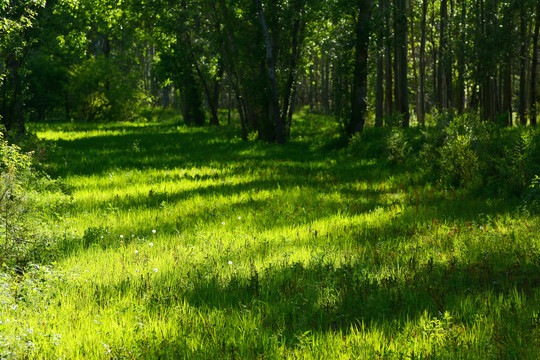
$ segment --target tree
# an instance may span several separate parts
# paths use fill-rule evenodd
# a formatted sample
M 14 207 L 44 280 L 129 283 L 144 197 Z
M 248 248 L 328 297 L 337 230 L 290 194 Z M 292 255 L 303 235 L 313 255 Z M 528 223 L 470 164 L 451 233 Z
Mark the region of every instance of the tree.
M 371 0 L 359 0 L 355 22 L 355 45 L 354 72 L 352 96 L 351 107 L 351 117 L 348 125 L 347 132 L 349 136 L 362 131 L 365 123 L 366 110 L 367 106 L 367 92 L 368 56 L 371 9 Z
M 2 94 L 2 102 L 0 106 L 0 117 L 7 131 L 12 131 L 21 134 L 25 132 L 23 101 L 24 80 L 21 68 L 29 51 L 36 42 L 36 33 L 31 31 L 34 23 L 45 5 L 45 0 L 23 0 L 21 1 L 3 1 L 0 5 L 1 15 L 0 20 L 0 90 Z

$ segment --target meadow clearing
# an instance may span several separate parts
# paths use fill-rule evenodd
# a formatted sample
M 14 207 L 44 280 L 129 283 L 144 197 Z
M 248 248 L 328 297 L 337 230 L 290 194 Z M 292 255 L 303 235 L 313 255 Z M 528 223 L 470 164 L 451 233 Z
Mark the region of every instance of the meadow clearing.
M 0 278 L 0 359 L 151 359 L 155 358 L 230 359 L 532 359 L 540 358 L 540 218 L 520 210 L 521 198 L 488 196 L 483 192 L 449 188 L 424 179 L 415 165 L 392 163 L 386 156 L 387 130 L 367 129 L 355 145 L 339 146 L 337 125 L 322 116 L 302 114 L 295 125 L 298 130 L 284 146 L 240 139 L 236 130 L 188 127 L 165 121 L 100 123 L 35 123 L 28 127 L 48 144 L 40 162 L 58 186 L 41 200 L 50 211 L 49 223 L 57 241 L 50 244 L 51 262 L 29 265 L 23 272 L 3 271 Z

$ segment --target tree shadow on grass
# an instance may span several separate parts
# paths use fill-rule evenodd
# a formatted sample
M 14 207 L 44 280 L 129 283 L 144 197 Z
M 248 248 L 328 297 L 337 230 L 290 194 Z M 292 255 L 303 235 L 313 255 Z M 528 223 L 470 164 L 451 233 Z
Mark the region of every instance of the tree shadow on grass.
M 540 264 L 534 259 L 537 254 L 510 248 L 465 260 L 455 258 L 445 262 L 431 258 L 424 261 L 412 260 L 403 265 L 399 273 L 381 271 L 386 265 L 351 261 L 338 266 L 321 258 L 305 263 L 282 261 L 258 269 L 252 268 L 250 275 L 235 273 L 225 274 L 214 267 L 195 267 L 182 277 L 163 271 L 149 282 L 126 283 L 98 288 L 98 299 L 127 294 L 134 291 L 148 309 L 157 316 L 166 308 L 189 305 L 212 328 L 226 325 L 212 323 L 212 314 L 224 314 L 224 322 L 234 328 L 238 318 L 253 322 L 258 334 L 246 334 L 243 342 L 232 338 L 234 331 L 224 328 L 221 336 L 208 337 L 204 342 L 205 354 L 188 348 L 181 338 L 164 339 L 164 347 L 146 349 L 151 353 L 169 354 L 186 352 L 195 357 L 235 357 L 228 350 L 246 355 L 255 350 L 261 354 L 268 353 L 268 339 L 277 336 L 280 342 L 290 347 L 299 346 L 305 334 L 334 334 L 338 331 L 346 338 L 353 327 L 365 324 L 367 332 L 373 326 L 383 329 L 394 329 L 395 333 L 386 334 L 389 338 L 397 335 L 409 321 L 416 322 L 427 314 L 428 320 L 441 318 L 448 311 L 454 320 L 445 331 L 464 329 L 474 327 L 478 315 L 485 316 L 494 327 L 496 355 L 503 358 L 513 358 L 512 354 L 520 349 L 520 342 L 525 341 L 526 346 L 538 347 L 538 339 L 533 336 L 539 327 L 534 315 L 540 311 Z M 451 350 L 456 356 L 477 346 L 472 339 L 456 339 Z M 517 289 L 520 299 L 512 297 Z M 405 351 L 396 355 L 409 356 Z

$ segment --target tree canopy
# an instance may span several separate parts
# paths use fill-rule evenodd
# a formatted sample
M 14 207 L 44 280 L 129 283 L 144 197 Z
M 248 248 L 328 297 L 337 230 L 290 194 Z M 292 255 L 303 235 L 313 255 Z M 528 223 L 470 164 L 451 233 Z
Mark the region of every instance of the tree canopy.
M 294 110 L 307 106 L 313 111 L 336 115 L 348 136 L 362 131 L 364 124 L 424 125 L 429 114 L 444 112 L 477 114 L 480 119 L 504 124 L 536 125 L 539 13 L 539 0 L 401 0 L 265 1 L 73 0 L 4 0 L 0 5 L 0 114 L 5 129 L 24 132 L 26 119 L 41 120 L 59 118 L 98 121 L 133 118 L 138 106 L 176 107 L 187 125 L 220 125 L 219 110 L 235 108 L 243 139 L 252 131 L 262 140 L 285 142 L 290 132 Z

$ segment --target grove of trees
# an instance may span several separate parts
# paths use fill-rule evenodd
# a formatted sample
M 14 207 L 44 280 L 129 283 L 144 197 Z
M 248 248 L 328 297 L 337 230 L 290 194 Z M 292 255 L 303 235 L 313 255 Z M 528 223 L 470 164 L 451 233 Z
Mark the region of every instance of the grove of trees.
M 219 109 L 228 109 L 239 117 L 244 140 L 252 131 L 265 141 L 285 143 L 290 133 L 294 110 L 307 106 L 314 111 L 336 115 L 348 135 L 362 131 L 367 119 L 374 117 L 374 126 L 425 124 L 426 116 L 435 112 L 472 113 L 482 120 L 507 125 L 537 123 L 538 47 L 540 0 L 339 0 L 323 1 L 289 0 L 269 1 L 253 0 L 3 0 L 0 4 L 0 117 L 5 130 L 25 133 L 25 120 L 68 119 L 103 121 L 110 119 L 131 119 L 138 115 L 132 110 L 141 105 L 178 108 L 188 125 L 220 125 Z

